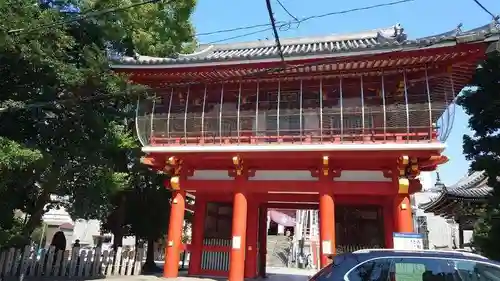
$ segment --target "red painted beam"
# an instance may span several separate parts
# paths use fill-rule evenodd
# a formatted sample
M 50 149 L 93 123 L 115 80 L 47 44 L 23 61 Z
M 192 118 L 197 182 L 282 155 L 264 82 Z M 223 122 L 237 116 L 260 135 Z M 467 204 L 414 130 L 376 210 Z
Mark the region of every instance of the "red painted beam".
M 239 152 L 238 154 L 242 159 L 249 160 L 247 159 L 273 160 L 276 164 L 276 170 L 280 170 L 279 165 L 288 160 L 311 159 L 317 159 L 319 161 L 325 156 L 329 157 L 330 161 L 334 160 L 339 162 L 352 159 L 357 160 L 373 160 L 377 159 L 383 161 L 389 161 L 397 159 L 402 155 L 407 155 L 411 157 L 424 158 L 441 155 L 440 151 L 435 150 L 405 150 L 383 151 L 326 151 L 299 151 L 291 153 L 287 151 L 261 152 Z M 189 164 L 199 163 L 201 159 L 208 159 L 212 160 L 221 159 L 225 159 L 231 166 L 231 158 L 235 156 L 235 152 L 231 152 L 229 147 L 227 152 L 209 152 L 171 153 L 148 153 L 152 157 L 167 158 L 171 156 L 176 156 L 184 161 L 184 165 Z M 298 147 L 302 143 L 297 143 Z
M 331 192 L 335 195 L 395 195 L 397 190 L 392 182 L 337 182 L 333 181 L 329 182 L 311 181 L 286 181 L 282 180 L 244 181 L 237 184 L 233 181 L 203 180 L 186 180 L 181 183 L 182 188 L 189 191 L 202 192 L 231 192 L 235 191 L 237 186 L 252 193 L 284 192 L 322 192 L 326 191 Z

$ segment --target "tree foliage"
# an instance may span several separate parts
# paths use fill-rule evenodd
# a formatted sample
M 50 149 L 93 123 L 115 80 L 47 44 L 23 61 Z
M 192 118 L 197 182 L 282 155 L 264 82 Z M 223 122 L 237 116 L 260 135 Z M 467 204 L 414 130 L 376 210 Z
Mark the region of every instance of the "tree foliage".
M 192 45 L 194 32 L 189 20 L 195 4 L 194 0 L 166 1 L 113 11 L 114 7 L 137 3 L 141 1 L 94 0 L 60 1 L 7 0 L 0 2 L 0 18 L 2 22 L 0 29 L 0 88 L 3 92 L 0 98 L 0 147 L 0 234 L 20 226 L 22 236 L 26 238 L 40 225 L 42 215 L 51 208 L 62 206 L 68 208 L 72 215 L 81 218 L 102 218 L 107 216 L 114 206 L 113 199 L 142 177 L 142 172 L 131 170 L 129 166 L 138 161 L 138 144 L 135 138 L 132 124 L 136 95 L 144 93 L 144 88 L 131 85 L 126 77 L 115 74 L 109 67 L 109 55 L 114 54 L 173 55 Z M 19 225 L 13 214 L 17 209 L 29 216 Z M 79 13 L 69 12 L 64 7 L 72 7 Z M 105 9 L 109 9 L 107 13 L 97 12 Z
M 458 102 L 470 117 L 468 124 L 475 134 L 472 137 L 467 135 L 463 136 L 464 142 L 464 152 L 468 160 L 471 160 L 470 170 L 475 171 L 484 171 L 488 177 L 488 185 L 492 187 L 493 191 L 489 199 L 488 205 L 482 217 L 477 224 L 474 235 L 474 244 L 479 248 L 482 253 L 491 258 L 496 260 L 500 260 L 500 245 L 498 241 L 500 238 L 500 184 L 498 180 L 500 176 L 500 57 L 498 53 L 493 53 L 478 67 L 469 88 L 464 91 L 463 95 L 459 97 Z

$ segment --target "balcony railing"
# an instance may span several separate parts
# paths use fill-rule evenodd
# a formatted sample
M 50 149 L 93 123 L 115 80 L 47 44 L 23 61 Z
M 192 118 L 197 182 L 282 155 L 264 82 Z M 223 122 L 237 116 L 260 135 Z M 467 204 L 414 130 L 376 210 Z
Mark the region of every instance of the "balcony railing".
M 403 72 L 400 81 L 393 76 L 387 77 L 381 76 L 355 80 L 330 80 L 319 78 L 306 81 L 278 81 L 274 84 L 252 83 L 209 85 L 195 85 L 161 91 L 153 98 L 140 100 L 138 105 L 137 126 L 138 135 L 144 145 L 191 145 L 311 143 L 394 142 L 425 142 L 439 140 L 439 134 L 448 130 L 450 116 L 443 115 L 449 108 L 454 98 L 453 82 L 449 76 L 443 75 L 430 76 L 426 69 L 423 76 L 416 75 L 410 76 Z

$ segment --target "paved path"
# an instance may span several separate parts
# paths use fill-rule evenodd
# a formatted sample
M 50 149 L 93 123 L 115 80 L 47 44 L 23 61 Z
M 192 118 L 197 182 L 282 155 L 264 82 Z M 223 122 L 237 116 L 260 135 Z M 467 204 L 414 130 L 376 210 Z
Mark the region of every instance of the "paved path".
M 309 277 L 315 274 L 315 270 L 308 270 L 292 268 L 274 268 L 270 267 L 272 268 L 267 268 L 268 278 L 264 279 L 256 279 L 254 280 L 277 281 L 307 281 Z M 193 277 L 181 276 L 177 278 L 163 278 L 158 276 L 152 275 L 142 275 L 140 276 L 111 276 L 105 279 L 98 279 L 101 280 L 112 280 L 135 281 L 200 281 L 226 281 L 226 278 L 207 278 Z

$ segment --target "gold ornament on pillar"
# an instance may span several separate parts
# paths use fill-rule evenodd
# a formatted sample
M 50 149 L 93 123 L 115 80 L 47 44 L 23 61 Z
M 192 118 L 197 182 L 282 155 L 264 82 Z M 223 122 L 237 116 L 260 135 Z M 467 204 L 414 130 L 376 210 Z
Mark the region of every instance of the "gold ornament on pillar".
M 241 176 L 242 175 L 243 167 L 243 160 L 238 156 L 234 156 L 232 159 L 233 164 L 235 167 L 235 171 L 237 176 Z
M 167 164 L 171 167 L 171 172 L 170 187 L 174 190 L 179 190 L 181 187 L 180 181 L 180 177 L 182 166 L 182 160 L 180 160 L 173 156 L 167 160 Z
M 407 156 L 402 156 L 398 158 L 397 165 L 399 172 L 399 176 L 405 176 L 406 174 L 406 170 L 407 166 L 409 163 L 409 157 Z
M 329 157 L 327 156 L 323 156 L 322 160 L 323 166 L 322 171 L 324 176 L 328 176 L 329 172 Z
M 398 193 L 401 194 L 408 194 L 409 188 L 409 182 L 408 178 L 402 177 L 398 179 Z

